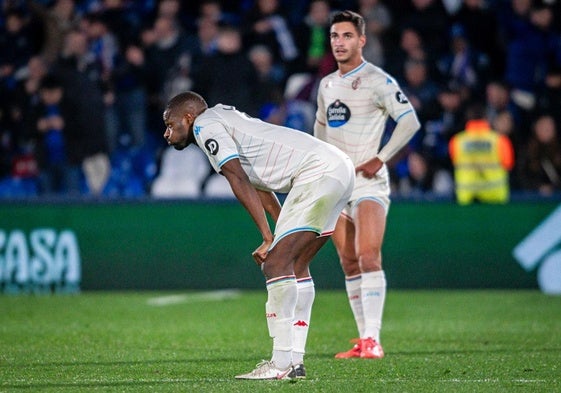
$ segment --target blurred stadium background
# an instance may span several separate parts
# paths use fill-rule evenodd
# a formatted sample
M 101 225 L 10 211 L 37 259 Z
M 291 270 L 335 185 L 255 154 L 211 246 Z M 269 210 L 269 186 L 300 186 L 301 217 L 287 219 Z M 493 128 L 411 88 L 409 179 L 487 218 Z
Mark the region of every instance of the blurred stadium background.
M 162 105 L 177 91 L 193 88 L 207 96 L 211 105 L 222 99 L 260 118 L 311 132 L 315 108 L 314 86 L 321 76 L 333 69 L 325 26 L 329 13 L 342 8 L 363 12 L 369 24 L 369 43 L 365 57 L 394 75 L 416 107 L 423 127 L 408 147 L 391 163 L 393 198 L 384 250 L 389 288 L 521 288 L 561 294 L 561 145 L 559 135 L 561 96 L 561 22 L 559 1 L 504 0 L 280 1 L 75 0 L 3 1 L 0 19 L 0 286 L 2 293 L 41 293 L 123 289 L 130 290 L 228 288 L 262 288 L 263 278 L 249 256 L 258 241 L 255 229 L 221 177 L 211 172 L 203 154 L 194 147 L 178 153 L 163 143 Z M 450 137 L 464 128 L 466 111 L 473 105 L 483 106 L 491 126 L 510 138 L 515 148 L 516 164 L 510 175 L 511 198 L 508 204 L 458 206 L 454 200 L 451 164 L 447 148 Z M 66 154 L 45 158 L 45 141 L 37 125 L 42 116 L 41 88 L 61 85 L 76 116 L 66 117 Z M 313 264 L 317 287 L 341 289 L 344 283 L 332 244 L 328 244 Z M 553 138 L 537 141 L 535 131 L 544 118 L 553 120 Z M 238 32 L 241 44 L 232 54 L 219 44 L 231 30 Z M 259 33 L 254 26 L 273 19 L 280 30 Z

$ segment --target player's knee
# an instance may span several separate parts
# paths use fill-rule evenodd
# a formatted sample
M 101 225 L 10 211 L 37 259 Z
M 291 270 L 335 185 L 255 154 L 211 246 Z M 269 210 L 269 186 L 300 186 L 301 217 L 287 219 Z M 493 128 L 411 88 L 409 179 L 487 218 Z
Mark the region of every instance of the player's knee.
M 351 276 L 355 275 L 360 274 L 360 268 L 358 259 L 354 256 L 350 256 L 340 255 L 340 263 L 343 271 L 346 276 Z
M 294 269 L 292 263 L 284 263 L 281 260 L 275 259 L 270 260 L 266 259 L 265 263 L 262 264 L 262 271 L 267 280 L 269 279 L 286 275 L 290 275 L 294 274 Z
M 382 264 L 381 249 L 371 248 L 370 249 L 366 249 L 358 253 L 358 259 L 361 271 L 375 271 L 382 270 Z

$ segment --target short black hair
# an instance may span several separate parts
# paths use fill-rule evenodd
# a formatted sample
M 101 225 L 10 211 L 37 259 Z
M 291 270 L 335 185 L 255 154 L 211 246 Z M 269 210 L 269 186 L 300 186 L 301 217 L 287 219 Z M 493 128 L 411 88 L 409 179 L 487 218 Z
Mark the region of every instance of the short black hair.
M 202 96 L 195 92 L 191 91 L 187 91 L 178 94 L 171 99 L 168 103 L 166 109 L 170 111 L 174 111 L 179 108 L 183 108 L 188 111 L 195 115 L 202 113 L 209 106 Z
M 337 12 L 332 16 L 330 25 L 332 26 L 337 23 L 345 22 L 349 22 L 353 24 L 359 35 L 365 35 L 365 21 L 363 17 L 359 14 L 355 12 L 347 10 Z

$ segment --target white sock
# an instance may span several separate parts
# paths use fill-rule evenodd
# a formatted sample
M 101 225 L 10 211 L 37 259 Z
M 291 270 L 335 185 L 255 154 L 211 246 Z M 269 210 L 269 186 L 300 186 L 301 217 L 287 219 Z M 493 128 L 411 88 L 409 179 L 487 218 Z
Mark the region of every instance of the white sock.
M 375 272 L 362 273 L 362 281 L 361 285 L 362 297 L 362 304 L 364 315 L 364 330 L 362 338 L 366 338 L 371 337 L 378 342 L 380 342 L 380 333 L 382 322 L 382 318 L 386 292 L 386 281 L 384 271 L 377 271 Z
M 308 277 L 297 280 L 298 299 L 297 299 L 293 324 L 293 347 L 292 360 L 294 365 L 303 363 L 308 332 L 310 323 L 312 308 L 315 296 L 315 289 L 313 280 L 311 277 Z
M 266 315 L 269 334 L 273 339 L 273 347 L 272 362 L 280 369 L 285 369 L 291 366 L 292 362 L 292 351 L 293 347 L 292 330 L 292 326 L 297 298 L 297 287 L 294 275 L 273 278 L 267 281 L 267 285 L 268 299 L 266 305 Z
M 362 299 L 361 292 L 361 281 L 362 283 L 361 275 L 352 276 L 346 277 L 345 284 L 350 306 L 353 313 L 356 324 L 358 330 L 359 338 L 363 337 L 364 325 L 364 320 Z

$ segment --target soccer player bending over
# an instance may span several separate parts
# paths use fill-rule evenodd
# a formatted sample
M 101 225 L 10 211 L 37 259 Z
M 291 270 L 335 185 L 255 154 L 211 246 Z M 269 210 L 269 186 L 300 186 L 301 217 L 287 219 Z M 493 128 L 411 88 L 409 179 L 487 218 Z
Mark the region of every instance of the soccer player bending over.
M 262 243 L 252 254 L 264 273 L 268 295 L 266 306 L 266 317 L 269 333 L 273 340 L 272 360 L 260 362 L 252 372 L 235 377 L 239 379 L 288 379 L 305 377 L 304 360 L 305 347 L 315 293 L 313 281 L 309 269 L 310 261 L 325 243 L 334 229 L 338 216 L 348 201 L 354 185 L 355 174 L 351 159 L 338 149 L 305 133 L 252 118 L 230 106 L 219 104 L 210 108 L 201 96 L 193 92 L 184 92 L 172 98 L 164 111 L 163 118 L 166 128 L 164 136 L 168 143 L 179 150 L 194 142 L 204 151 L 214 169 L 226 177 L 235 195 L 253 219 L 263 239 Z M 274 192 L 287 193 L 283 207 L 279 203 Z M 267 212 L 276 222 L 273 235 L 266 217 Z

